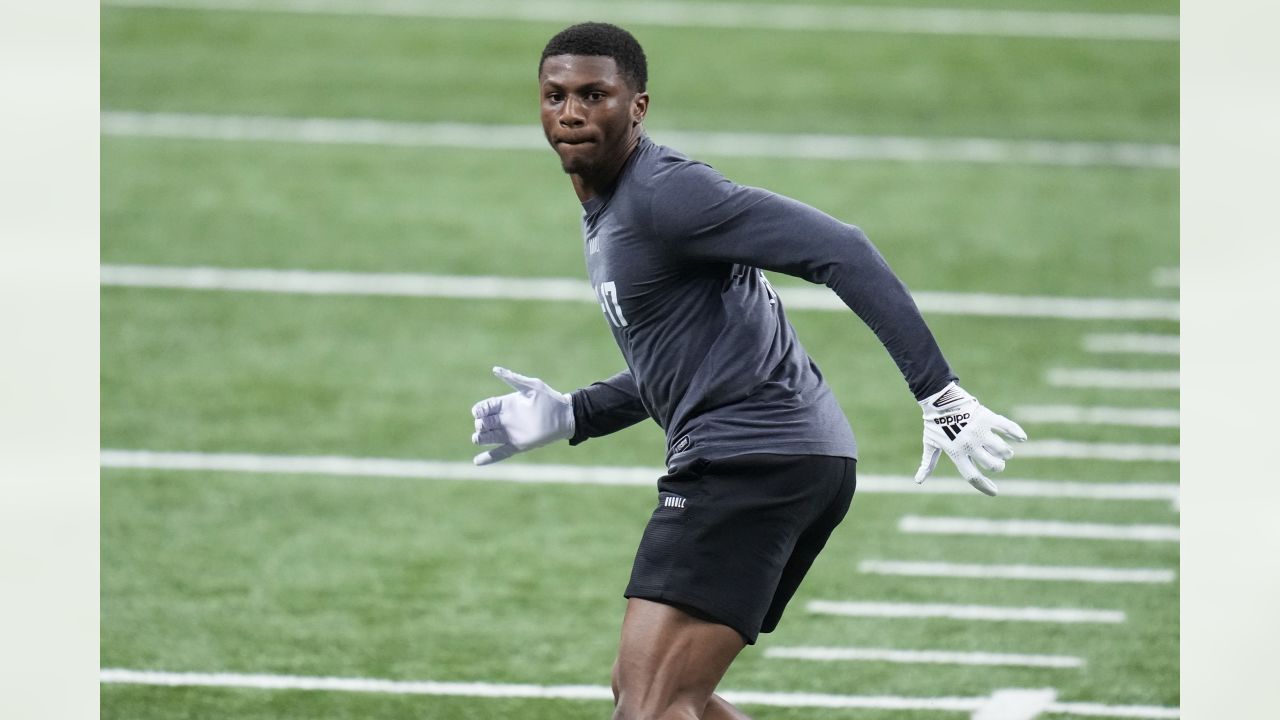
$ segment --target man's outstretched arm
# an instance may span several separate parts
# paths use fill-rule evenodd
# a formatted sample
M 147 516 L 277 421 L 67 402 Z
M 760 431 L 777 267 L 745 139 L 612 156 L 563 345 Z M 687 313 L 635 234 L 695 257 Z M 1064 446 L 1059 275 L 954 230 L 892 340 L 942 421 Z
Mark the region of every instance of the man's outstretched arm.
M 665 177 L 652 200 L 653 223 L 674 254 L 694 262 L 735 263 L 783 273 L 828 286 L 874 332 L 898 366 L 917 401 L 934 394 L 956 378 L 906 287 L 862 231 L 801 202 L 758 188 L 736 185 L 705 164 L 685 164 Z
M 774 270 L 828 286 L 871 328 L 895 361 L 924 413 L 924 452 L 915 480 L 921 483 L 932 472 L 941 453 L 945 451 L 971 485 L 987 495 L 996 495 L 996 487 L 978 468 L 999 472 L 1013 453 L 1005 439 L 1026 440 L 1026 435 L 1017 424 L 990 411 L 956 384 L 956 378 L 908 290 L 860 228 L 842 222 L 808 205 L 764 190 L 733 184 L 706 165 L 685 164 L 665 178 L 653 200 L 653 222 L 674 253 L 695 261 L 733 263 Z
M 503 460 L 515 454 L 567 439 L 575 446 L 585 440 L 620 430 L 648 417 L 631 374 L 624 372 L 567 395 L 557 391 L 538 378 L 527 377 L 501 367 L 494 367 L 494 375 L 512 387 L 514 392 L 485 399 L 474 405 L 471 411 L 476 424 L 472 439 L 475 445 L 498 445 L 475 456 L 475 465 L 485 465 Z

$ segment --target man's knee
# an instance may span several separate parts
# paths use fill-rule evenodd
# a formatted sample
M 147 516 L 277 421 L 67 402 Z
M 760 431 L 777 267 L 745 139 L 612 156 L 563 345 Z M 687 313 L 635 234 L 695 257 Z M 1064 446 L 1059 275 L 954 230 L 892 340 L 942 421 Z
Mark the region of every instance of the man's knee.
M 650 693 L 634 692 L 630 693 L 623 687 L 616 697 L 613 720 L 700 720 L 708 700 L 685 695 L 666 697 Z
M 620 656 L 615 662 L 612 670 L 611 683 L 615 707 L 612 720 L 698 720 L 709 697 L 699 698 L 697 692 L 672 679 L 663 673 L 650 677 L 641 673 L 627 672 Z
M 627 671 L 620 657 L 614 664 L 611 682 L 615 706 L 613 720 L 698 720 L 703 714 L 710 697 L 710 690 L 692 687 L 667 673 L 660 672 L 653 676 Z

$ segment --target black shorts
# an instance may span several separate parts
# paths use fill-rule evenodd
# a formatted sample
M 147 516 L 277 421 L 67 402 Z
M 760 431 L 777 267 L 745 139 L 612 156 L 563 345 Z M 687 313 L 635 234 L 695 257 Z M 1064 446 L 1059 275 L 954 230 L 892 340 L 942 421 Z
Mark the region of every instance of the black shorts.
M 754 644 L 759 633 L 774 631 L 786 606 L 835 527 L 843 520 L 855 491 L 855 459 L 809 455 L 752 454 L 714 460 L 696 459 L 658 480 L 659 499 L 639 545 L 625 597 L 647 599 L 673 605 L 701 618 L 724 624 L 738 631 L 749 644 Z

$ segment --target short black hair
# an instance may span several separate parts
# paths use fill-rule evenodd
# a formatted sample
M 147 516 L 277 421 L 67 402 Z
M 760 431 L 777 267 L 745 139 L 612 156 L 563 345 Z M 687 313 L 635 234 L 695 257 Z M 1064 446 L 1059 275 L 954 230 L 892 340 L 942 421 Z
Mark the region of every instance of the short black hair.
M 543 50 L 539 65 L 539 75 L 546 58 L 556 55 L 578 55 L 603 56 L 613 58 L 621 74 L 631 89 L 637 92 L 644 92 L 647 84 L 647 61 L 643 50 L 636 38 L 623 28 L 607 23 L 587 22 L 568 27 L 552 37 Z

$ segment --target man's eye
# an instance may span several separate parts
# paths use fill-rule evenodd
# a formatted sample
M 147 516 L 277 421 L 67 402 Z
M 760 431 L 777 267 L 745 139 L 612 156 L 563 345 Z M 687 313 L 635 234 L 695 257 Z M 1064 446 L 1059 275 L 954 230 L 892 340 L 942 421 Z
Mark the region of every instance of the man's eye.
M 545 96 L 547 100 L 553 103 L 560 103 L 563 99 L 563 95 L 556 93 L 550 93 Z
M 589 100 L 598 102 L 605 98 L 605 94 L 601 92 L 592 92 L 587 94 L 587 99 Z

